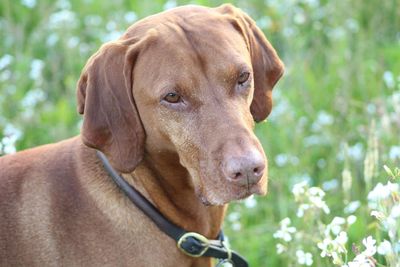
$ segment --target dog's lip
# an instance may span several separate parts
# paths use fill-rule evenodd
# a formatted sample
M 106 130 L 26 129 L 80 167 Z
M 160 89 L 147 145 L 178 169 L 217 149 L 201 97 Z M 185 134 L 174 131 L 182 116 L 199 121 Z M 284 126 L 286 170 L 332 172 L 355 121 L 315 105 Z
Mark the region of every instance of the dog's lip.
M 261 184 L 257 183 L 249 186 L 243 186 L 240 191 L 244 193 L 239 193 L 239 195 L 238 199 L 244 199 L 254 194 L 261 195 L 262 195 L 264 190 L 263 191 L 263 187 Z
M 261 180 L 257 183 L 248 185 L 239 186 L 234 190 L 236 194 L 233 200 L 241 200 L 249 197 L 254 194 L 259 195 L 265 195 L 267 191 L 267 187 L 266 184 L 267 178 Z
M 230 192 L 228 195 L 226 195 L 220 199 L 221 201 L 216 200 L 212 197 L 208 196 L 203 190 L 199 190 L 199 188 L 195 187 L 196 194 L 201 203 L 207 206 L 220 205 L 228 204 L 231 202 L 245 199 L 249 197 L 254 194 L 257 195 L 265 195 L 267 191 L 267 184 L 268 180 L 267 176 L 263 176 L 258 182 L 253 184 L 249 184 L 239 185 L 227 182 L 226 186 Z
M 259 195 L 265 195 L 266 193 L 266 186 L 262 183 L 258 182 L 260 183 L 253 184 L 248 186 L 249 185 L 239 186 L 234 186 L 237 188 L 234 188 L 232 198 L 225 203 L 228 203 L 232 201 L 241 200 L 242 200 L 247 198 L 254 194 Z

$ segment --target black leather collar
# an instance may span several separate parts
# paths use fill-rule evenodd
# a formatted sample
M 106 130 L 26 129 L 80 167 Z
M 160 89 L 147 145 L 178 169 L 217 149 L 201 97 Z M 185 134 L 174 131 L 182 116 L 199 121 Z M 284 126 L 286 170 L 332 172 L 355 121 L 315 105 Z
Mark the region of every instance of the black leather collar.
M 113 168 L 106 157 L 102 152 L 97 151 L 97 154 L 109 174 L 117 185 L 134 204 L 155 223 L 160 230 L 176 241 L 179 249 L 184 253 L 192 257 L 212 257 L 220 260 L 219 264 L 225 262 L 229 262 L 236 267 L 248 267 L 247 261 L 237 253 L 229 249 L 224 242 L 224 236 L 222 230 L 220 232 L 216 240 L 210 240 L 200 234 L 192 232 L 188 232 L 169 221 L 164 215 L 159 212 L 155 206 L 151 203 L 139 192 L 118 174 Z

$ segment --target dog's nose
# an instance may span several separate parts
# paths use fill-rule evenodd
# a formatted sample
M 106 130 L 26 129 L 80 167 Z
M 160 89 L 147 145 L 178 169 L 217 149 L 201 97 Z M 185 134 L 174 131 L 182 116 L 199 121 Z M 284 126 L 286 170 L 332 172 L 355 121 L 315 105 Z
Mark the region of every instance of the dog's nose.
M 231 157 L 227 159 L 224 168 L 225 175 L 228 180 L 236 184 L 241 185 L 249 185 L 256 184 L 260 180 L 264 173 L 265 167 L 265 162 L 264 158 L 260 153 L 256 152 L 252 152 L 245 156 L 237 157 Z

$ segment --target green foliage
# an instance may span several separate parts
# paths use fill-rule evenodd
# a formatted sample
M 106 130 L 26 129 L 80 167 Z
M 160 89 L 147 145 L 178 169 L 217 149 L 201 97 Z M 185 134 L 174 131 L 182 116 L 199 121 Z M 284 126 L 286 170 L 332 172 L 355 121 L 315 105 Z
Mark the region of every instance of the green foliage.
M 293 184 L 307 179 L 311 186 L 321 186 L 326 192 L 325 199 L 331 209 L 331 214 L 321 216 L 327 225 L 336 214 L 343 214 L 343 209 L 350 201 L 361 200 L 362 206 L 356 213 L 358 220 L 348 231 L 350 241 L 359 243 L 366 234 L 376 231 L 367 210 L 365 200 L 370 187 L 385 176 L 383 168 L 376 168 L 371 175 L 371 181 L 366 181 L 366 156 L 371 147 L 369 136 L 374 135 L 376 139 L 374 165 L 379 166 L 385 164 L 393 168 L 400 165 L 400 0 L 342 1 L 310 0 L 231 1 L 246 11 L 255 19 L 286 64 L 286 73 L 274 91 L 275 107 L 268 121 L 257 126 L 256 130 L 269 159 L 270 193 L 265 197 L 260 197 L 231 205 L 225 228 L 233 247 L 247 257 L 253 266 L 293 266 L 298 264 L 294 258 L 290 260 L 276 253 L 276 241 L 272 236 L 279 227 L 278 223 L 285 217 L 295 218 L 296 210 L 291 192 Z M 12 152 L 15 146 L 17 150 L 64 139 L 79 133 L 81 118 L 76 112 L 75 86 L 85 62 L 104 42 L 115 38 L 136 20 L 175 5 L 187 4 L 189 1 L 130 1 L 26 0 L 20 1 L 4 0 L 0 5 L 0 115 L 0 154 Z M 347 170 L 352 176 L 351 190 L 345 191 L 342 170 Z M 326 261 L 316 259 L 320 252 L 314 247 L 305 250 L 314 252 L 314 266 L 325 266 Z M 216 6 L 225 1 L 197 0 L 189 3 Z

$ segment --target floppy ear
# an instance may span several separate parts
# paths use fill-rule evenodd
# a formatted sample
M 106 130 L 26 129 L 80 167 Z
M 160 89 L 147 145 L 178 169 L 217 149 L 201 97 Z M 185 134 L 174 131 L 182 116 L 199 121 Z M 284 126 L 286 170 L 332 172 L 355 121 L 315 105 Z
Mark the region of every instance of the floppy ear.
M 134 63 L 139 52 L 138 43 L 133 40 L 124 40 L 105 44 L 88 61 L 81 75 L 77 88 L 78 112 L 83 115 L 83 124 L 81 132 L 83 142 L 88 146 L 102 151 L 107 157 L 115 169 L 121 172 L 127 173 L 133 171 L 137 165 L 142 159 L 143 155 L 145 134 L 134 101 L 132 91 Z
M 254 76 L 254 94 L 250 109 L 253 117 L 256 122 L 264 121 L 272 110 L 272 89 L 284 72 L 284 66 L 273 47 L 266 38 L 261 30 L 257 26 L 255 22 L 246 14 L 239 9 L 229 4 L 225 4 L 217 8 L 222 14 L 226 14 L 233 27 L 243 35 L 250 53 Z

